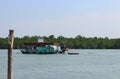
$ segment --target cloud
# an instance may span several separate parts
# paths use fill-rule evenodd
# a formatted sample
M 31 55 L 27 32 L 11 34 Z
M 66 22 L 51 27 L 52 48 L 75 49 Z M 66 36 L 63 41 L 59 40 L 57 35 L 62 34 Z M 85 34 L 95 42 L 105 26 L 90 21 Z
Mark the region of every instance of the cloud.
M 89 13 L 85 15 L 66 15 L 66 16 L 55 19 L 47 19 L 47 18 L 43 20 L 31 21 L 20 21 L 15 23 L 7 24 L 1 24 L 5 26 L 7 26 L 8 25 L 12 27 L 9 27 L 6 29 L 10 28 L 15 29 L 16 33 L 17 36 L 32 35 L 48 35 L 52 34 L 56 35 L 75 36 L 79 34 L 87 36 L 111 36 L 113 37 L 118 35 L 118 34 L 120 35 L 119 31 L 120 27 L 119 28 L 120 24 L 120 13 L 105 14 L 93 13 Z
M 47 19 L 40 21 L 42 20 L 38 21 L 40 20 L 36 21 L 33 21 L 29 22 L 31 21 L 27 22 L 28 21 L 24 22 L 26 21 L 22 22 L 22 21 L 15 24 L 16 25 L 22 27 L 39 27 L 37 26 L 42 27 L 55 27 L 59 26 L 63 27 L 62 26 L 66 27 L 75 26 L 81 26 L 81 25 L 83 26 L 88 24 L 92 25 L 90 24 L 97 24 L 95 25 L 99 24 L 110 23 L 111 25 L 111 21 L 113 23 L 118 23 L 120 19 L 120 12 L 118 15 L 117 13 L 113 14 L 104 14 L 92 13 L 88 13 L 90 14 L 82 15 L 71 15 L 55 19 L 50 20 L 52 19 Z

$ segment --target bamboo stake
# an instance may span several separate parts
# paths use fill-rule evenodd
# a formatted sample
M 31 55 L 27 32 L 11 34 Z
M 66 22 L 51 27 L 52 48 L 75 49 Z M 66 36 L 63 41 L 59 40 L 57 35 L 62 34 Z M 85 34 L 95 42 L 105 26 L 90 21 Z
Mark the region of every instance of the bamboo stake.
M 12 79 L 12 52 L 14 39 L 14 30 L 9 30 L 9 35 L 8 48 L 8 79 Z

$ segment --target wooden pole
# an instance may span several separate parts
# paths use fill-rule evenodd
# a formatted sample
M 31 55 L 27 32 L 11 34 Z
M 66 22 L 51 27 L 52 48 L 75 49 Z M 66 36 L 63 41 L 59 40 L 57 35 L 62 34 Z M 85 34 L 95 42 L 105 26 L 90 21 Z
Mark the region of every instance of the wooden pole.
M 14 30 L 9 30 L 9 35 L 8 48 L 8 79 L 12 79 L 12 52 L 14 39 Z

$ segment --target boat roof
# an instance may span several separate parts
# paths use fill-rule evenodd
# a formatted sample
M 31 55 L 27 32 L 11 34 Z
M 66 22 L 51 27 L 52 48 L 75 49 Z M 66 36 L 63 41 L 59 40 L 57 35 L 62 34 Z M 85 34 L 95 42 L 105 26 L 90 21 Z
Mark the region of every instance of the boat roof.
M 45 45 L 60 45 L 58 43 L 54 43 L 44 42 L 40 42 L 36 43 L 24 43 L 24 45 L 38 45 L 36 46 Z

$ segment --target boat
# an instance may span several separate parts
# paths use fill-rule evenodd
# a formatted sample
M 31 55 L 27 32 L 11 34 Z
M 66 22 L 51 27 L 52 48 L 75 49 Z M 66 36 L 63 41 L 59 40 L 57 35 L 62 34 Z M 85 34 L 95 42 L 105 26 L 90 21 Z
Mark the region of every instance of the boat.
M 31 43 L 24 43 L 24 47 L 26 48 L 22 49 L 21 48 L 21 52 L 24 54 L 58 54 L 65 53 L 66 49 L 67 48 L 63 45 L 59 45 L 59 43 L 54 43 L 56 42 L 52 43 L 47 42 L 39 41 L 41 42 Z
M 75 52 L 70 53 L 72 52 L 68 52 L 69 55 L 79 55 L 79 53 Z

